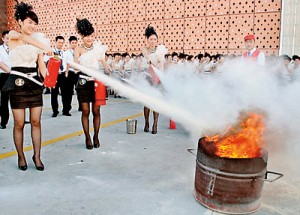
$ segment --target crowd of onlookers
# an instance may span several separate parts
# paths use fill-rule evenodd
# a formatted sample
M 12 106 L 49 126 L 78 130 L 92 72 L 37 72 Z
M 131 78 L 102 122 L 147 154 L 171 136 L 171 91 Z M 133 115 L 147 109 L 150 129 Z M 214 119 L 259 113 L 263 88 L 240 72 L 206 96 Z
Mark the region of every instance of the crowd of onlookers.
M 189 64 L 196 73 L 211 73 L 215 71 L 221 65 L 227 60 L 237 59 L 242 58 L 242 55 L 233 55 L 235 54 L 225 55 L 221 54 L 211 55 L 208 53 L 195 55 L 191 55 L 183 53 L 178 53 L 174 52 L 165 56 L 165 68 L 178 64 Z M 110 68 L 114 77 L 129 78 L 135 72 L 142 72 L 147 70 L 149 66 L 148 63 L 142 54 L 138 54 L 120 53 L 115 53 L 111 54 L 106 54 L 106 61 Z M 300 57 L 297 55 L 291 56 L 285 55 L 277 56 L 273 54 L 265 57 L 265 65 L 268 66 L 283 76 L 284 76 L 291 80 L 295 78 L 300 75 Z

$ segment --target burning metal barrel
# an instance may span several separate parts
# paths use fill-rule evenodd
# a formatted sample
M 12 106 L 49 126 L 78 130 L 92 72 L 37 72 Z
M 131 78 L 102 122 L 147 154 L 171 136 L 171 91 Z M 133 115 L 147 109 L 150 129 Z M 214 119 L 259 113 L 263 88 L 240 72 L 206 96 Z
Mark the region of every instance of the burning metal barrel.
M 208 144 L 205 142 L 205 138 L 201 138 L 198 143 L 198 147 L 196 163 L 195 186 L 194 195 L 197 201 L 198 201 L 205 206 L 215 211 L 233 214 L 247 214 L 255 211 L 260 207 L 261 199 L 261 194 L 265 176 L 267 169 L 267 162 L 268 156 L 266 151 L 262 152 L 262 156 L 254 158 L 223 158 L 213 154 L 206 148 Z
M 251 213 L 259 209 L 261 202 L 261 194 L 264 181 L 272 182 L 283 176 L 283 174 L 267 171 L 267 166 L 268 154 L 263 148 L 263 132 L 264 128 L 262 115 L 252 113 L 247 114 L 243 114 L 241 118 L 241 122 L 229 128 L 222 136 L 218 135 L 204 137 L 199 140 L 198 145 L 196 164 L 195 183 L 194 195 L 197 201 L 210 209 L 224 213 L 235 214 L 246 214 Z M 277 176 L 277 178 L 270 180 L 266 178 L 269 173 Z

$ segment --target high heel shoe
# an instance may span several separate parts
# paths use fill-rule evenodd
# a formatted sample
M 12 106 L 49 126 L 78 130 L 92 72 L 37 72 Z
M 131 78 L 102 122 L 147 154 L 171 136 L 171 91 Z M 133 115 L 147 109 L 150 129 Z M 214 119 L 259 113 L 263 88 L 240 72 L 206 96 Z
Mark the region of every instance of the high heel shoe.
M 93 145 L 92 145 L 91 141 L 86 141 L 86 149 L 91 150 L 93 149 Z M 89 143 L 91 144 L 88 144 Z
M 99 138 L 95 139 L 97 138 L 92 139 L 94 140 L 94 146 L 93 144 L 94 148 L 99 148 L 100 147 L 100 143 L 98 139 Z M 95 141 L 96 140 L 98 141 Z
M 18 166 L 19 170 L 26 171 L 27 169 L 27 164 L 25 160 L 25 165 L 20 165 L 18 160 Z
M 149 132 L 149 123 L 145 123 L 144 130 L 144 132 Z
M 152 129 L 152 134 L 156 134 L 157 132 L 157 124 L 153 124 Z
M 34 156 L 33 155 L 32 159 L 35 165 L 36 169 L 36 170 L 40 171 L 44 171 L 44 166 L 42 162 L 41 161 L 41 166 L 37 166 L 36 163 Z

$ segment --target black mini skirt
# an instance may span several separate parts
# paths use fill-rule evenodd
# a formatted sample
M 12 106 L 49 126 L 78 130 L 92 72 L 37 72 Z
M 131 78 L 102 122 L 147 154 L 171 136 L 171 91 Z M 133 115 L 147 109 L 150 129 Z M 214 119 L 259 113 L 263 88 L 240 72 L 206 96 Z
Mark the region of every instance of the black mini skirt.
M 37 84 L 26 78 L 17 75 L 11 74 L 10 74 L 7 80 L 2 89 L 2 91 L 7 92 L 8 92 L 11 106 L 12 109 L 21 109 L 37 107 L 43 106 L 43 87 Z M 20 72 L 25 74 L 28 73 L 34 73 L 34 72 L 38 73 L 38 72 L 37 68 L 16 67 L 12 67 L 11 70 Z M 37 81 L 41 81 L 38 75 L 32 78 L 36 79 Z

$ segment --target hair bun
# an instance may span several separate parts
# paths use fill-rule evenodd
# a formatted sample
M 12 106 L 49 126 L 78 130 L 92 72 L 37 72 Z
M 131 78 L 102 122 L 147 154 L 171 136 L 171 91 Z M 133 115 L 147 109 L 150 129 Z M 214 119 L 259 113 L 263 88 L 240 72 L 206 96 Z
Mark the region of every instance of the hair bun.
M 20 20 L 18 19 L 24 20 L 26 17 L 28 13 L 28 12 L 33 10 L 33 7 L 30 5 L 26 3 L 22 2 L 20 3 L 16 0 L 16 4 L 17 3 L 14 8 L 15 9 L 15 13 L 14 16 L 16 20 Z
M 77 22 L 76 25 L 76 29 L 79 34 L 85 37 L 85 36 L 92 35 L 90 34 L 94 33 L 94 29 L 92 25 L 86 18 L 82 19 L 76 18 Z
M 158 36 L 154 28 L 155 27 L 150 26 L 150 24 L 149 24 L 146 29 L 145 31 L 145 35 L 148 39 L 151 35 L 156 35 L 158 38 Z

